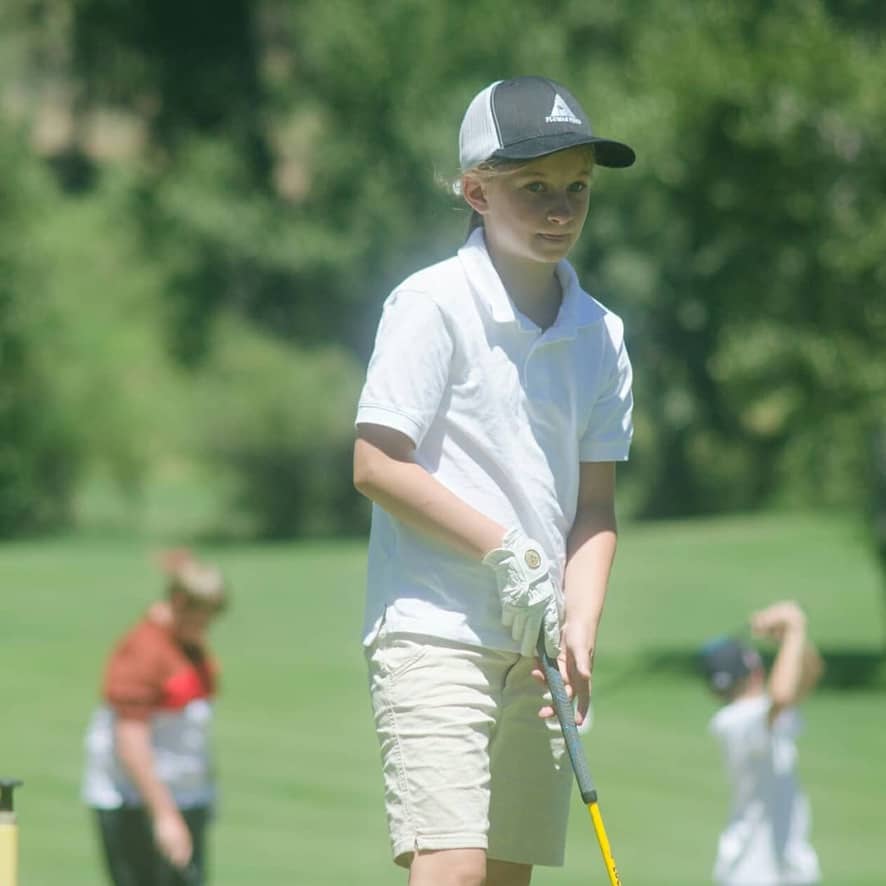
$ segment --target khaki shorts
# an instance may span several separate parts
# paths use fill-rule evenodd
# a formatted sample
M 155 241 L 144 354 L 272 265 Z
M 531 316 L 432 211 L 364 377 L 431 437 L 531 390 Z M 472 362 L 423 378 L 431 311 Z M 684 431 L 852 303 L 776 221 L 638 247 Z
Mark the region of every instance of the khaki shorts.
M 386 807 L 394 860 L 407 868 L 415 851 L 460 848 L 484 848 L 489 858 L 515 863 L 558 866 L 562 865 L 573 776 L 557 719 L 545 721 L 538 718 L 544 688 L 531 677 L 534 659 L 418 635 L 385 634 L 384 629 L 367 652 L 371 695 L 383 764 Z

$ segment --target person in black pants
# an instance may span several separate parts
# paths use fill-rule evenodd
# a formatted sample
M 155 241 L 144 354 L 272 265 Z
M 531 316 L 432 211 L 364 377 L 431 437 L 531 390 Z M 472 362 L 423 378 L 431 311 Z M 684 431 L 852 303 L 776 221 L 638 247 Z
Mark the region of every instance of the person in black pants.
M 162 563 L 168 579 L 167 598 L 151 606 L 142 619 L 117 642 L 105 669 L 101 704 L 94 713 L 87 733 L 83 799 L 94 810 L 108 875 L 114 886 L 202 886 L 206 881 L 206 831 L 212 816 L 216 790 L 210 742 L 213 700 L 217 691 L 218 665 L 205 643 L 208 627 L 227 602 L 227 592 L 219 569 L 197 561 L 188 551 L 176 550 L 164 555 Z
M 96 810 L 107 869 L 115 886 L 184 886 L 201 886 L 205 881 L 205 831 L 210 815 L 208 808 L 183 809 L 181 813 L 191 837 L 192 851 L 191 857 L 185 868 L 177 868 L 158 852 L 154 843 L 150 816 L 143 807 L 124 807 L 116 810 Z

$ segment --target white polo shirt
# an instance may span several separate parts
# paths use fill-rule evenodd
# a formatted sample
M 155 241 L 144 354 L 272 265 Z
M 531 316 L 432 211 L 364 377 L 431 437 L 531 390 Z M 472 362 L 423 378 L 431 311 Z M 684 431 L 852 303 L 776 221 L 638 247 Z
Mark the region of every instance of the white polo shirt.
M 719 838 L 713 880 L 722 886 L 780 886 L 820 883 L 821 875 L 817 855 L 809 841 L 811 818 L 808 799 L 800 789 L 796 774 L 797 738 L 803 726 L 797 709 L 783 711 L 770 727 L 768 718 L 772 698 L 762 695 L 737 700 L 721 708 L 711 721 L 710 730 L 720 741 L 732 789 L 731 812 L 729 822 Z
M 503 526 L 518 525 L 542 545 L 552 564 L 555 587 L 562 587 L 566 542 L 576 514 L 580 463 L 627 460 L 631 438 L 632 374 L 620 319 L 581 289 L 571 264 L 562 260 L 556 268 L 564 297 L 555 324 L 543 331 L 513 306 L 488 255 L 482 229 L 477 229 L 455 257 L 417 272 L 396 288 L 386 300 L 355 421 L 398 429 L 414 441 L 416 462 L 463 500 Z M 501 608 L 491 569 L 422 535 L 373 505 L 363 643 L 371 644 L 383 619 L 388 631 L 418 633 L 494 649 L 516 651 L 518 646 L 501 623 Z

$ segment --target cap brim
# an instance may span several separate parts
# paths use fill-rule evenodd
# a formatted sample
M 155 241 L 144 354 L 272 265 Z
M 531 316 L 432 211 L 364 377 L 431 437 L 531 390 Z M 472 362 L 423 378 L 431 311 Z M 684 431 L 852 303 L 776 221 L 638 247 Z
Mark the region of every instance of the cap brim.
M 622 168 L 629 167 L 635 162 L 636 156 L 634 150 L 626 144 L 611 140 L 579 133 L 571 134 L 562 133 L 554 135 L 543 136 L 523 141 L 498 150 L 492 156 L 496 158 L 510 160 L 529 160 L 582 145 L 592 145 L 594 153 L 595 162 L 603 167 Z

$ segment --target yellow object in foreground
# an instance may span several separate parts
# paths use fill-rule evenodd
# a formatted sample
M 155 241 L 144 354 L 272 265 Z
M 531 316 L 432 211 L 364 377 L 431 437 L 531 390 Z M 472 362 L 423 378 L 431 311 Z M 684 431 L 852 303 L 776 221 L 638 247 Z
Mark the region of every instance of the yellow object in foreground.
M 13 806 L 13 795 L 14 789 L 22 784 L 18 779 L 0 779 L 0 886 L 18 886 L 18 830 L 17 821 Z
M 18 886 L 18 830 L 14 813 L 0 811 L 0 886 Z
M 599 808 L 596 802 L 592 802 L 588 804 L 588 808 L 592 821 L 595 832 L 609 877 L 610 882 L 610 886 L 621 886 L 621 882 L 617 871 Z

